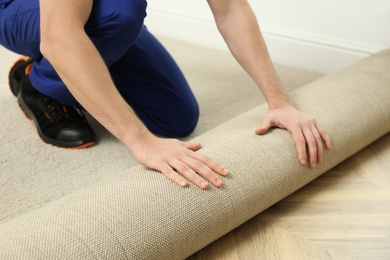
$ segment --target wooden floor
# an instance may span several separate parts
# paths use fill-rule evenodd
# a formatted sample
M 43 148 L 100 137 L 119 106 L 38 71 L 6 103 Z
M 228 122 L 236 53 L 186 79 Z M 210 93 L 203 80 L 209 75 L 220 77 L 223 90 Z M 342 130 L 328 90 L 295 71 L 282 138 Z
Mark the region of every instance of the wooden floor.
M 190 257 L 191 260 L 212 259 L 335 259 L 390 259 L 390 133 L 308 185 L 207 247 Z

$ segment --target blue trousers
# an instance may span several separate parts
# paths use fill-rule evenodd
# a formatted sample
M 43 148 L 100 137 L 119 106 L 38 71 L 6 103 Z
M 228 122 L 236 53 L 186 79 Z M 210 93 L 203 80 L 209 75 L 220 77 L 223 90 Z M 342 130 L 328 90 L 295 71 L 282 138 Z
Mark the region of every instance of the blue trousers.
M 156 134 L 168 137 L 178 137 L 188 135 L 195 128 L 199 114 L 198 104 L 183 74 L 171 56 L 161 44 L 143 25 L 146 14 L 146 8 L 147 4 L 145 0 L 94 0 L 90 17 L 85 27 L 86 32 L 98 50 L 110 71 L 112 79 L 122 96 L 134 110 L 147 127 Z M 35 58 L 30 76 L 31 83 L 38 91 L 59 101 L 64 104 L 78 106 L 77 102 L 62 81 L 48 60 L 44 58 L 40 52 L 40 23 L 39 0 L 14 0 L 10 3 L 0 8 L 0 44 L 13 52 Z M 92 97 L 95 93 L 89 93 Z

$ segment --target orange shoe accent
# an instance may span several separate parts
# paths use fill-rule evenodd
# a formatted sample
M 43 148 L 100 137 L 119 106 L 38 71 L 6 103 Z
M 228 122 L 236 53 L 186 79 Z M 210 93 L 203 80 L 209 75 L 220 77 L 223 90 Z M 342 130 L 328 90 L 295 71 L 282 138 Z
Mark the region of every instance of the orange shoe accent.
M 48 143 L 43 140 L 39 134 L 38 135 L 39 139 L 44 143 L 47 145 L 51 145 L 57 148 L 68 150 L 78 150 L 88 148 L 97 144 L 97 142 L 90 142 L 79 146 L 73 147 L 64 147 Z M 32 121 L 31 119 L 32 123 L 34 123 L 33 119 Z
M 27 56 L 21 56 L 14 62 L 14 66 L 18 61 L 24 60 L 22 61 L 26 61 L 31 58 Z
M 31 57 L 25 56 L 21 56 L 13 63 L 14 64 L 10 67 L 8 75 L 10 73 L 12 69 L 16 64 L 17 62 L 23 60 L 21 61 L 26 61 Z
M 25 70 L 25 74 L 27 75 L 30 75 L 32 68 L 32 64 L 31 64 L 27 65 L 27 66 Z
M 75 147 L 66 148 L 64 149 L 71 150 L 77 150 L 81 149 L 88 148 L 95 145 L 97 143 L 95 142 L 91 142 Z M 59 147 L 62 148 L 64 147 Z
M 46 118 L 50 120 L 51 118 L 48 112 L 46 110 L 45 113 Z
M 75 147 L 63 147 L 48 143 L 43 140 L 39 134 L 38 135 L 39 139 L 44 143 L 47 145 L 51 145 L 57 148 L 68 150 L 78 150 L 88 148 L 92 146 L 96 145 L 97 142 L 91 142 Z M 33 123 L 34 123 L 33 119 L 32 122 Z

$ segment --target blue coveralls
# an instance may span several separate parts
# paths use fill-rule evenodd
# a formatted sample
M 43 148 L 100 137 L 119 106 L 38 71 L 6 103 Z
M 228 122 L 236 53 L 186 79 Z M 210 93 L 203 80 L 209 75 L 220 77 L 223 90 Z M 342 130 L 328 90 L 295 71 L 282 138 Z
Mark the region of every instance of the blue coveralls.
M 195 128 L 199 114 L 198 104 L 183 74 L 171 56 L 152 34 L 143 25 L 146 14 L 146 8 L 147 4 L 145 0 L 94 0 L 91 15 L 85 26 L 85 31 L 99 51 L 109 69 L 114 82 L 118 90 L 148 128 L 156 134 L 169 137 L 178 137 L 187 135 Z M 55 99 L 64 104 L 77 106 L 78 104 L 47 59 L 44 58 L 40 52 L 40 23 L 39 0 L 0 0 L 0 44 L 13 52 L 35 58 L 30 76 L 31 83 L 40 92 Z

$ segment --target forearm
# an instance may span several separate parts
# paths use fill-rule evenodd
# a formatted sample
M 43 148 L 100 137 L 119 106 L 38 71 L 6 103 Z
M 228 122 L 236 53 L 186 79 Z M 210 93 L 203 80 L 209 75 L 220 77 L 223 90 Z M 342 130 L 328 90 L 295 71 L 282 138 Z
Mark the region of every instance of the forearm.
M 129 147 L 142 136 L 150 134 L 146 128 L 118 92 L 110 76 L 109 72 L 100 55 L 93 44 L 83 31 L 71 31 L 71 37 L 67 37 L 66 29 L 59 35 L 53 36 L 53 40 L 43 40 L 41 48 L 44 55 L 52 64 L 65 84 L 73 95 L 84 108 L 107 129 L 115 136 Z
M 269 105 L 270 111 L 264 118 L 260 126 L 256 131 L 257 134 L 264 134 L 272 127 L 277 127 L 287 129 L 292 135 L 295 142 L 298 153 L 299 162 L 304 165 L 308 160 L 311 167 L 315 167 L 317 163 L 321 163 L 323 155 L 323 146 L 322 141 L 325 141 L 327 150 L 332 148 L 331 141 L 325 130 L 321 128 L 315 119 L 308 116 L 296 109 L 293 104 L 278 78 L 256 19 L 247 1 L 248 0 L 208 0 L 216 21 L 219 30 L 224 38 L 232 53 L 241 65 L 255 81 L 263 93 Z
M 278 107 L 286 103 L 291 104 L 291 100 L 283 88 L 275 70 L 260 30 L 255 16 L 252 10 L 246 1 L 231 1 L 221 8 L 216 1 L 209 1 L 215 17 L 218 28 L 232 53 L 240 64 L 254 80 L 262 92 L 271 108 Z

